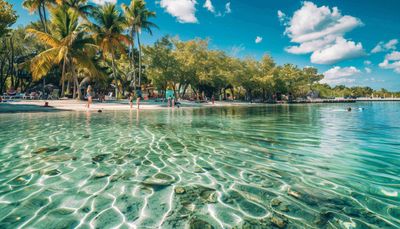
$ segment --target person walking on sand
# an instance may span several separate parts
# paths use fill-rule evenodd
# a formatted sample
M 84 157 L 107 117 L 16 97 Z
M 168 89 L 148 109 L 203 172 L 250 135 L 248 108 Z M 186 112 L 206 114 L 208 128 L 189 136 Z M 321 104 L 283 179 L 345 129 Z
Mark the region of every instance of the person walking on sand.
M 130 108 L 131 110 L 133 108 L 134 94 L 131 92 L 129 96 L 129 100 Z
M 211 100 L 212 100 L 212 104 L 213 106 L 215 102 L 215 98 L 213 94 Z
M 90 108 L 90 106 L 92 103 L 92 88 L 90 84 L 87 89 L 87 98 L 88 100 L 87 104 L 87 108 Z
M 141 98 L 139 95 L 137 98 L 136 104 L 137 102 L 137 108 L 139 111 L 140 106 L 140 102 Z

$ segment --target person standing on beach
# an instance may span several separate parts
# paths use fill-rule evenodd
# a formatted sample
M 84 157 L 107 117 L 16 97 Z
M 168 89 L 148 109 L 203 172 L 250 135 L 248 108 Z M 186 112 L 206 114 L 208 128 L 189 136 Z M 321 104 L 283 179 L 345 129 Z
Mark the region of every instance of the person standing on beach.
M 134 94 L 131 92 L 129 96 L 129 100 L 130 108 L 131 110 L 133 108 Z
M 90 84 L 87 89 L 87 100 L 88 98 L 87 108 L 90 108 L 90 106 L 92 102 L 92 89 Z
M 213 106 L 215 102 L 215 98 L 213 94 L 211 100 L 212 100 L 212 104 Z
M 171 96 L 168 97 L 167 106 L 170 107 L 171 105 Z
M 139 95 L 137 98 L 136 104 L 137 102 L 137 108 L 139 111 L 141 97 Z

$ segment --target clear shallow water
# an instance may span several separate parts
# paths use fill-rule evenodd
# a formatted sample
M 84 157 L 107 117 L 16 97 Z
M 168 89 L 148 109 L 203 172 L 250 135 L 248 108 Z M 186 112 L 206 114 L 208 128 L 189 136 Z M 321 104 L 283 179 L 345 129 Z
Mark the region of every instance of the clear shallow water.
M 126 228 L 268 228 L 272 227 L 309 228 L 400 228 L 400 103 L 382 103 L 357 103 L 350 106 L 365 107 L 365 111 L 346 112 L 343 104 L 253 107 L 249 108 L 181 109 L 157 111 L 89 113 L 79 112 L 20 114 L 0 114 L 0 228 L 88 228 L 92 227 L 105 228 L 117 227 Z

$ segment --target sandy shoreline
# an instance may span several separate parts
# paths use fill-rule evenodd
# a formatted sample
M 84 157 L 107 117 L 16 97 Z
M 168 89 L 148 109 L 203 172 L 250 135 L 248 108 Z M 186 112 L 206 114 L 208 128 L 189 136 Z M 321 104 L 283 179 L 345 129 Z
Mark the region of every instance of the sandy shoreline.
M 95 101 L 94 102 L 89 109 L 86 107 L 87 101 L 79 101 L 70 99 L 68 100 L 19 100 L 4 102 L 0 102 L 0 113 L 10 113 L 49 112 L 72 111 L 83 111 L 98 112 L 99 110 L 106 111 L 122 111 L 137 110 L 135 105 L 132 110 L 127 100 L 111 101 L 104 102 L 102 103 Z M 199 103 L 188 101 L 181 101 L 180 109 L 191 108 L 214 107 L 248 106 L 262 106 L 271 105 L 273 104 L 261 103 L 237 102 L 216 101 L 214 105 L 210 103 Z M 140 106 L 140 110 L 150 110 L 169 109 L 166 102 L 143 101 Z M 400 102 L 400 99 L 358 99 L 353 102 Z M 49 107 L 44 107 L 45 102 L 49 102 Z M 307 103 L 298 103 L 302 105 Z
M 89 109 L 86 106 L 86 101 L 66 100 L 22 100 L 16 101 L 6 102 L 0 103 L 0 113 L 34 112 L 46 112 L 69 111 L 86 111 L 97 112 L 98 110 L 107 111 L 127 111 L 131 110 L 129 103 L 125 100 L 100 103 L 98 102 L 94 102 Z M 254 104 L 242 102 L 217 102 L 213 105 L 210 103 L 198 103 L 186 101 L 182 101 L 181 104 L 180 109 L 185 108 L 213 107 L 234 106 L 255 106 L 258 104 Z M 148 101 L 144 101 L 140 106 L 141 111 L 142 110 L 172 109 L 167 107 L 167 103 Z M 44 107 L 45 102 L 48 102 L 50 107 Z M 134 105 L 133 110 L 138 109 Z

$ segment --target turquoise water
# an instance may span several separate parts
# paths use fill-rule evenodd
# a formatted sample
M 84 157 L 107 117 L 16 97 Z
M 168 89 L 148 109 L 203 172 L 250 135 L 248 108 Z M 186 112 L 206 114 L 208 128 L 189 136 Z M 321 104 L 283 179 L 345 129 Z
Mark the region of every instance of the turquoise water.
M 363 103 L 351 104 L 353 111 L 347 113 L 345 104 L 215 108 L 174 110 L 89 113 L 79 112 L 0 114 L 0 228 L 205 228 L 400 228 L 400 103 Z

